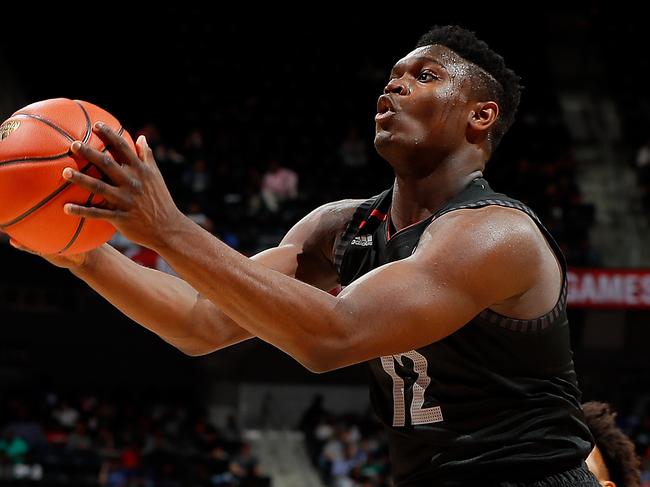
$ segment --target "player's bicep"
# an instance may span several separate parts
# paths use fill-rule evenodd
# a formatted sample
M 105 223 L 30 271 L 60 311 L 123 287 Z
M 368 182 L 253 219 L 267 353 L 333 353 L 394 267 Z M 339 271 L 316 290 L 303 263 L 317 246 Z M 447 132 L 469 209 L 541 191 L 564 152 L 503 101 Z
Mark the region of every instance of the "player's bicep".
M 339 367 L 381 356 L 402 353 L 422 347 L 446 337 L 463 326 L 484 309 L 495 303 L 524 292 L 534 279 L 534 265 L 531 260 L 536 245 L 528 223 L 522 224 L 514 219 L 511 223 L 499 214 L 498 227 L 486 216 L 476 211 L 469 216 L 461 214 L 451 216 L 425 232 L 415 253 L 408 258 L 379 267 L 356 281 L 341 292 L 337 308 L 345 317 L 347 332 L 342 340 Z
M 440 273 L 422 267 L 417 259 L 411 258 L 388 264 L 374 270 L 344 289 L 339 295 L 339 311 L 355 318 L 348 325 L 352 328 L 344 341 L 345 345 L 340 356 L 342 361 L 338 366 L 344 366 L 385 355 L 393 355 L 416 349 L 441 339 L 457 330 L 480 311 L 478 302 L 467 289 Z

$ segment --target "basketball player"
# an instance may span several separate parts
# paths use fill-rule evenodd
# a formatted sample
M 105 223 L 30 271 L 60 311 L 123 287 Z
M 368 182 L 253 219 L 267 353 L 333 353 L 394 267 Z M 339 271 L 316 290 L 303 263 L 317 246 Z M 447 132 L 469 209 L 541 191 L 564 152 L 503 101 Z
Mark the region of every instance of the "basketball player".
M 595 445 L 586 462 L 590 470 L 597 478 L 602 487 L 637 487 L 641 486 L 640 471 L 640 460 L 636 454 L 634 444 L 616 424 L 615 420 L 616 415 L 606 403 L 592 401 L 582 404 L 587 424 L 595 439 Z
M 46 256 L 53 263 L 68 268 L 134 320 L 190 355 L 205 354 L 255 336 L 283 350 L 315 373 L 367 361 L 372 372 L 371 392 L 374 406 L 388 433 L 395 486 L 497 485 L 599 486 L 584 462 L 594 442 L 584 420 L 571 352 L 566 314 L 566 265 L 560 249 L 532 211 L 520 202 L 492 190 L 483 176 L 484 167 L 513 121 L 520 97 L 519 79 L 488 46 L 462 27 L 436 27 L 422 36 L 415 49 L 395 64 L 377 104 L 375 148 L 395 169 L 394 186 L 369 200 L 345 200 L 324 205 L 297 222 L 278 246 L 248 260 L 185 217 L 175 206 L 143 136 L 138 139 L 136 153 L 104 125 L 93 128 L 111 149 L 116 160 L 76 141 L 70 149 L 79 160 L 91 160 L 111 178 L 112 185 L 66 168 L 64 178 L 105 197 L 109 205 L 101 208 L 66 204 L 69 215 L 110 220 L 128 239 L 157 251 L 183 280 L 138 266 L 107 245 L 80 256 Z M 345 287 L 337 297 L 327 292 L 339 283 Z

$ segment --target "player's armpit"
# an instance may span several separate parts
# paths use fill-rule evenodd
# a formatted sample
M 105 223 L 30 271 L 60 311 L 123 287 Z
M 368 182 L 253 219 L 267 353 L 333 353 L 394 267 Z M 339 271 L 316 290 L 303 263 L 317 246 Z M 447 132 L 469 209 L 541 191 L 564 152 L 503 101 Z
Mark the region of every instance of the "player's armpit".
M 442 217 L 425 231 L 417 249 L 411 257 L 375 269 L 343 290 L 335 307 L 339 331 L 344 326 L 345 332 L 324 347 L 320 363 L 311 366 L 319 371 L 331 370 L 381 356 L 401 353 L 428 345 L 456 331 L 484 309 L 504 300 L 524 293 L 533 285 L 543 252 L 534 224 L 523 213 L 504 210 L 460 210 Z

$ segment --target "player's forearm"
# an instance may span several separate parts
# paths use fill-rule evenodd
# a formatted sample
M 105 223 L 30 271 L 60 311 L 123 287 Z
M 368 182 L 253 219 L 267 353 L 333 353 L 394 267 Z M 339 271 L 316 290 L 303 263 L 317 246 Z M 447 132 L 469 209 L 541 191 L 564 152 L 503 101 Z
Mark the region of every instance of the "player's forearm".
M 173 267 L 180 276 L 210 300 L 239 325 L 253 334 L 283 350 L 312 370 L 318 370 L 329 350 L 334 350 L 343 338 L 346 327 L 342 325 L 343 317 L 336 314 L 337 299 L 328 293 L 272 270 L 243 256 L 229 247 L 188 219 L 183 219 L 155 250 Z
M 189 355 L 200 355 L 230 345 L 250 336 L 227 316 L 206 300 L 200 298 L 196 290 L 179 278 L 139 265 L 107 244 L 91 253 L 83 267 L 72 269 L 73 273 L 80 278 L 112 304 L 130 318 Z M 206 310 L 206 305 L 212 309 Z

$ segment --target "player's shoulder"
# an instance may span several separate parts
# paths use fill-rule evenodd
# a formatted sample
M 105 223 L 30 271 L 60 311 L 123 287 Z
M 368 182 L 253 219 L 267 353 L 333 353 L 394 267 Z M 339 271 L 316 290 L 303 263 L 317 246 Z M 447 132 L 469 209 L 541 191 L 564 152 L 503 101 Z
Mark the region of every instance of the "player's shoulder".
M 465 257 L 473 256 L 489 256 L 507 261 L 515 256 L 527 256 L 540 255 L 547 248 L 544 236 L 539 227 L 527 213 L 518 209 L 496 205 L 490 205 L 478 208 L 464 208 L 451 211 L 434 220 L 426 230 L 421 241 L 422 247 L 428 248 L 437 247 L 442 248 L 451 245 L 458 250 L 465 253 Z
M 327 203 L 320 206 L 315 209 L 309 214 L 305 218 L 309 220 L 312 225 L 316 225 L 319 229 L 329 231 L 343 231 L 348 222 L 351 220 L 356 210 L 365 200 L 361 199 L 345 199 Z
M 412 257 L 421 265 L 445 273 L 450 282 L 457 282 L 466 289 L 472 289 L 475 294 L 496 303 L 520 295 L 539 285 L 541 275 L 546 275 L 548 269 L 558 269 L 553 263 L 555 258 L 537 224 L 523 211 L 501 206 L 492 205 L 473 209 L 460 209 L 444 214 L 429 225 Z
M 346 199 L 324 204 L 313 210 L 294 225 L 284 238 L 282 243 L 301 243 L 305 249 L 327 249 L 323 252 L 329 255 L 330 251 L 339 235 L 344 232 L 346 226 L 353 216 L 355 211 L 364 200 Z
M 488 205 L 477 208 L 460 208 L 449 212 L 434 220 L 429 227 L 432 231 L 444 227 L 448 229 L 454 227 L 454 233 L 460 234 L 467 233 L 486 232 L 495 234 L 507 231 L 509 236 L 530 237 L 540 234 L 539 228 L 530 215 L 520 209 L 498 205 Z

